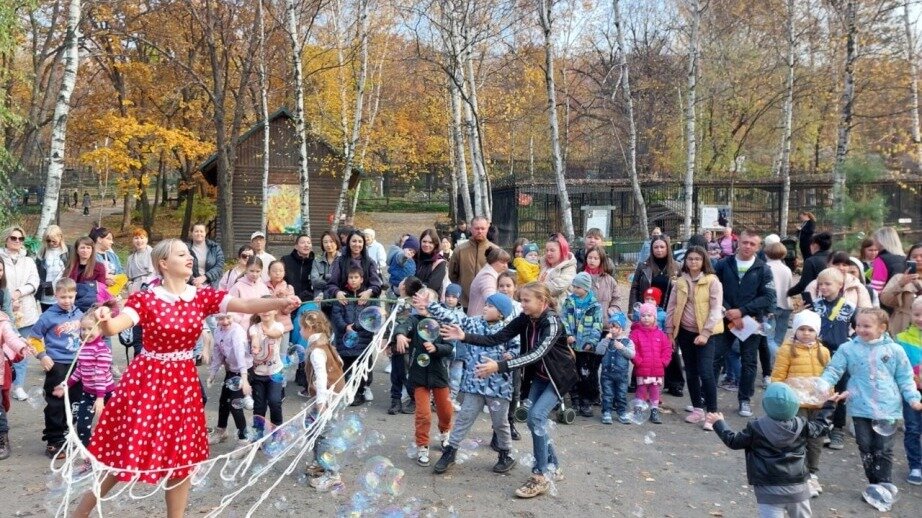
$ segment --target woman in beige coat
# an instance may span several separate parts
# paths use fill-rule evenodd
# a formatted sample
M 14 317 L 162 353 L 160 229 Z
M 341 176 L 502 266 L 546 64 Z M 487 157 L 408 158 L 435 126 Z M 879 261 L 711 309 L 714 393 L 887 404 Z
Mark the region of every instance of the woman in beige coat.
M 881 304 L 893 308 L 893 312 L 890 316 L 888 331 L 892 337 L 909 327 L 911 323 L 911 307 L 916 297 L 922 294 L 922 281 L 918 272 L 922 269 L 922 243 L 916 243 L 909 250 L 907 263 L 916 262 L 916 273 L 904 273 L 896 274 L 885 286 L 880 295 Z

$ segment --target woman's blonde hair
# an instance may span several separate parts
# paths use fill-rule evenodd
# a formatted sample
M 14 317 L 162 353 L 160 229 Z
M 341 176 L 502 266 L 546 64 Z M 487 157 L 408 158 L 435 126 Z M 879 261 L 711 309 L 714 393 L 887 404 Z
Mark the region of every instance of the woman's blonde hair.
M 886 226 L 880 228 L 872 234 L 872 236 L 875 242 L 880 245 L 881 251 L 886 251 L 892 254 L 900 255 L 904 255 L 904 249 L 897 231 L 892 227 Z
M 3 230 L 3 242 L 5 243 L 9 238 L 14 231 L 17 231 L 22 234 L 23 237 L 26 237 L 26 233 L 22 227 L 18 225 L 13 225 L 8 227 Z
M 57 225 L 52 224 L 47 227 L 44 233 L 40 250 L 38 256 L 42 259 L 49 248 L 47 242 L 50 239 L 56 238 L 59 243 L 59 248 L 67 248 L 67 246 L 64 242 L 63 233 L 62 229 Z
M 182 240 L 175 238 L 168 238 L 157 243 L 153 248 L 151 252 L 151 261 L 156 273 L 163 278 L 163 272 L 159 262 L 167 260 L 172 253 L 175 245 L 179 245 L 186 246 Z
M 550 291 L 544 283 L 533 281 L 522 286 L 519 291 L 521 297 L 521 293 L 526 291 L 545 303 L 550 308 L 556 311 L 557 310 L 556 303 L 556 299 L 552 296 Z

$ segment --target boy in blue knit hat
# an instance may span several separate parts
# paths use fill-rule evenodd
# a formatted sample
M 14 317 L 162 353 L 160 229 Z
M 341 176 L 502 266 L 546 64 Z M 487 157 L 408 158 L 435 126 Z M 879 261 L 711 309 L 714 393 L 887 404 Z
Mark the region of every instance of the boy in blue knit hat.
M 628 337 L 629 326 L 627 316 L 621 312 L 615 312 L 609 318 L 609 330 L 607 335 L 599 342 L 596 353 L 602 355 L 601 371 L 602 413 L 602 424 L 613 424 L 612 413 L 613 409 L 618 416 L 619 423 L 630 425 L 631 421 L 627 409 L 627 390 L 630 378 L 631 361 L 635 355 L 635 348 L 633 343 Z
M 708 413 L 705 420 L 713 426 L 720 439 L 731 449 L 744 449 L 746 453 L 746 467 L 748 483 L 753 486 L 760 516 L 783 516 L 785 512 L 791 517 L 812 517 L 810 505 L 809 472 L 805 464 L 807 439 L 826 435 L 830 428 L 829 419 L 835 407 L 828 401 L 812 422 L 796 416 L 800 406 L 800 402 L 794 390 L 784 383 L 776 382 L 766 388 L 761 404 L 766 415 L 749 422 L 743 431 L 735 432 L 724 422 L 722 413 Z
M 575 353 L 579 378 L 579 382 L 570 393 L 573 405 L 582 417 L 593 417 L 591 403 L 598 398 L 598 371 L 601 357 L 596 354 L 596 348 L 601 337 L 604 319 L 603 311 L 592 289 L 592 278 L 587 272 L 581 272 L 575 276 L 571 282 L 570 293 L 563 303 L 560 314 L 568 342 Z

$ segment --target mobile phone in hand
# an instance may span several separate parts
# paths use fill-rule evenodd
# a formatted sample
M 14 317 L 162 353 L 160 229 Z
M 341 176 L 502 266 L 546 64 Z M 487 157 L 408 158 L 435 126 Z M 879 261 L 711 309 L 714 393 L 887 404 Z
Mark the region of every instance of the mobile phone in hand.
M 908 274 L 916 274 L 917 272 L 917 264 L 915 261 L 909 260 L 907 261 L 906 262 L 906 269 L 905 273 Z

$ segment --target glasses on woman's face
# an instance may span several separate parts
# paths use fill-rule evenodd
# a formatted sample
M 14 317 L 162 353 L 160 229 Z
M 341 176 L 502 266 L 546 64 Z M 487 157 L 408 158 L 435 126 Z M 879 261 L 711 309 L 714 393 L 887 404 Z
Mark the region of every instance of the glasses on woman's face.
M 253 254 L 243 254 L 240 256 L 240 260 L 244 260 L 244 261 L 248 260 L 253 257 Z
M 24 242 L 25 238 L 23 236 L 9 235 L 8 240 L 15 242 Z

